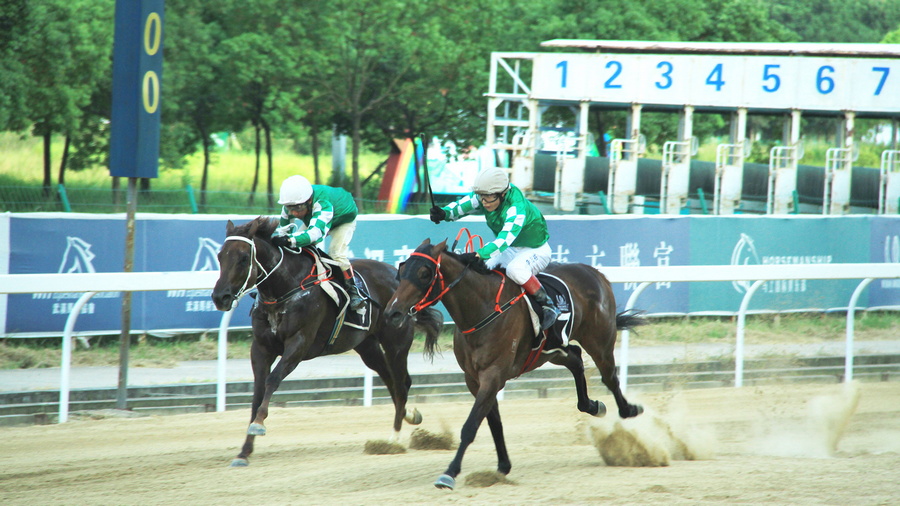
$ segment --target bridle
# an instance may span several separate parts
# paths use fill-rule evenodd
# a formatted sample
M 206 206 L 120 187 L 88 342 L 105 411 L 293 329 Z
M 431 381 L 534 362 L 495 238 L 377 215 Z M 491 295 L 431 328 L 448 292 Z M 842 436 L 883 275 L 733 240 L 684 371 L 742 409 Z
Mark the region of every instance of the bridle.
M 427 288 L 418 283 L 412 283 L 424 291 L 423 297 L 409 309 L 408 316 L 414 316 L 421 310 L 435 304 L 451 289 L 461 281 L 470 265 L 466 265 L 459 277 L 449 284 L 446 284 L 441 268 L 441 255 L 436 259 L 429 255 L 418 252 L 413 252 L 410 256 L 416 256 L 424 258 L 428 260 L 434 264 L 434 274 Z M 439 292 L 429 301 L 429 296 L 435 291 Z M 440 288 L 435 290 L 439 282 Z
M 255 288 L 264 282 L 281 264 L 284 258 L 284 252 L 282 248 L 279 248 L 281 255 L 278 262 L 271 270 L 267 271 L 263 265 L 258 261 L 257 254 L 257 250 L 254 240 L 241 236 L 227 236 L 224 241 L 241 241 L 250 245 L 251 253 L 251 262 L 245 279 L 242 286 L 235 296 L 231 309 L 234 309 L 243 295 L 247 292 Z M 255 282 L 252 286 L 248 286 L 251 278 L 254 265 L 265 274 L 261 279 L 257 278 Z
M 466 265 L 457 279 L 447 285 L 440 269 L 441 265 L 441 255 L 436 259 L 423 253 L 413 252 L 410 256 L 417 256 L 425 258 L 435 264 L 435 272 L 426 290 L 423 284 L 410 280 L 413 284 L 425 292 L 422 298 L 409 309 L 408 314 L 411 318 L 421 310 L 435 304 L 451 289 L 462 280 L 471 264 Z M 485 327 L 496 319 L 523 298 L 525 294 L 523 290 L 501 305 L 500 299 L 506 280 L 506 276 L 498 271 L 494 270 L 500 277 L 500 283 L 494 302 L 494 310 L 479 322 L 466 330 L 461 331 L 462 334 L 469 334 Z M 440 282 L 439 292 L 429 301 L 429 296 L 433 293 Z

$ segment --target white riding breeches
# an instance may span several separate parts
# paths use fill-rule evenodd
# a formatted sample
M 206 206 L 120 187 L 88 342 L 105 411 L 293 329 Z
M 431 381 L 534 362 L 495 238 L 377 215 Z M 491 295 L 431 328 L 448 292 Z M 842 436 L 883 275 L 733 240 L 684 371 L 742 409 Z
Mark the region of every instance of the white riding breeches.
M 334 261 L 338 262 L 342 270 L 347 271 L 351 266 L 348 257 L 349 245 L 356 228 L 356 220 L 336 227 L 329 231 L 330 242 L 327 249 L 327 253 Z
M 548 243 L 546 243 L 537 248 L 519 247 L 510 247 L 494 258 L 485 261 L 488 268 L 505 267 L 508 277 L 517 284 L 522 285 L 532 276 L 536 275 L 549 265 L 551 258 L 551 249 Z

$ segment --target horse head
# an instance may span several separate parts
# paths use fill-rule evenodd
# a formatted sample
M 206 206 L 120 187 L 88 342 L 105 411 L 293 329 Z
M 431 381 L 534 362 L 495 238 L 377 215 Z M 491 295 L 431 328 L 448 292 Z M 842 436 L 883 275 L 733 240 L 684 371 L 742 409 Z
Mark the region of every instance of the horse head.
M 226 238 L 217 256 L 221 273 L 212 292 L 212 298 L 217 308 L 222 311 L 228 311 L 234 307 L 242 295 L 253 288 L 260 282 L 259 277 L 260 270 L 267 274 L 266 266 L 276 248 L 270 244 L 269 237 L 275 226 L 275 221 L 267 217 L 260 216 L 253 220 L 237 227 L 229 220 L 226 226 Z
M 442 253 L 446 251 L 446 240 L 436 245 L 432 245 L 430 239 L 426 239 L 415 250 L 408 259 L 400 264 L 398 271 L 399 284 L 393 295 L 386 305 L 385 315 L 389 323 L 396 326 L 402 325 L 408 317 L 415 315 L 421 309 L 437 302 L 441 294 L 441 284 L 443 280 L 441 269 Z M 429 301 L 429 295 L 434 296 Z

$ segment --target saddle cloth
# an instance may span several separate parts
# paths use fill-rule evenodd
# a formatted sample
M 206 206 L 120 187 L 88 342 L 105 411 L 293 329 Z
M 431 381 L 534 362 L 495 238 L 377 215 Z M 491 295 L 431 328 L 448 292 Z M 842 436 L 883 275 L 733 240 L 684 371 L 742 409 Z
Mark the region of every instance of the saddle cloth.
M 354 279 L 365 301 L 364 307 L 358 310 L 349 310 L 349 295 L 341 282 L 334 277 L 342 275 L 342 270 L 331 267 L 338 265 L 326 253 L 316 248 L 309 248 L 315 253 L 316 275 L 321 280 L 331 277 L 332 279 L 320 285 L 340 310 L 332 336 L 329 342 L 333 342 L 334 338 L 340 329 L 342 324 L 362 330 L 368 331 L 371 325 L 371 315 L 372 301 L 366 280 L 354 271 Z M 333 274 L 334 270 L 338 274 Z
M 552 327 L 546 330 L 547 343 L 546 348 L 566 347 L 570 339 L 574 318 L 574 309 L 569 288 L 564 281 L 555 276 L 541 272 L 537 276 L 547 293 L 552 299 L 561 313 Z M 540 330 L 540 323 L 542 311 L 540 306 L 530 294 L 527 298 L 529 302 L 529 306 L 536 335 Z

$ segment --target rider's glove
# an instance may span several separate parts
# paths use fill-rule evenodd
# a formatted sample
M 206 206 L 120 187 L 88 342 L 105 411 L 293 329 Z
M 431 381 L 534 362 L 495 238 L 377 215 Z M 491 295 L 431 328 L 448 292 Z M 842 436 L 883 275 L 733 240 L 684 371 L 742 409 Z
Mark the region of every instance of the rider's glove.
M 438 224 L 446 218 L 446 211 L 442 208 L 437 206 L 433 206 L 430 210 L 430 220 L 437 224 Z
M 285 236 L 276 236 L 271 239 L 272 244 L 277 247 L 291 247 L 291 241 L 289 237 Z

